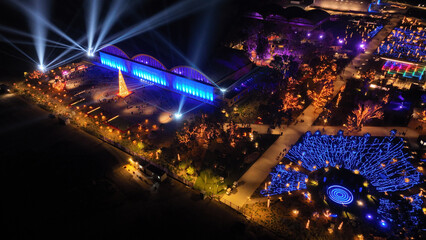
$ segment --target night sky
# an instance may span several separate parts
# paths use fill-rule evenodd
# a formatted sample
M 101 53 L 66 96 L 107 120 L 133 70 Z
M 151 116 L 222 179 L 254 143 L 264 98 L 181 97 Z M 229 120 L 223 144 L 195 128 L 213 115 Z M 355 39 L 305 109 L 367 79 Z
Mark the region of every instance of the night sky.
M 188 15 L 175 21 L 167 23 L 154 30 L 160 34 L 189 59 L 194 58 L 195 55 L 202 56 L 197 58 L 200 64 L 205 60 L 220 43 L 220 39 L 224 37 L 234 26 L 232 25 L 242 14 L 248 5 L 246 1 L 235 1 L 222 0 L 216 5 Z M 50 10 L 49 21 L 73 39 L 78 39 L 86 34 L 85 11 L 85 1 L 79 0 L 63 0 L 59 1 L 45 1 Z M 157 0 L 155 1 L 124 1 L 132 4 L 113 26 L 107 37 L 128 27 L 141 22 L 179 2 L 175 0 Z M 188 65 L 185 61 L 181 59 L 168 48 L 164 46 L 152 32 L 147 32 L 117 44 L 138 53 L 145 53 L 150 54 L 166 64 Z M 1 65 L 2 73 L 1 78 L 20 77 L 24 71 L 30 71 L 35 68 L 33 63 L 3 40 L 0 44 Z M 28 17 L 15 6 L 8 1 L 1 1 L 0 6 L 0 25 L 31 33 L 28 22 Z M 16 40 L 33 42 L 33 39 L 1 31 L 2 36 L 12 41 Z M 34 59 L 38 59 L 34 46 L 18 44 L 16 45 Z M 45 56 L 47 62 L 62 52 L 61 48 L 47 48 Z M 68 41 L 52 31 L 48 31 L 48 39 L 72 45 Z M 98 24 L 103 20 L 112 1 L 101 1 L 103 3 Z M 202 46 L 196 53 L 194 49 L 197 45 Z M 88 41 L 84 41 L 80 44 L 85 47 Z M 207 31 L 203 37 L 203 30 Z

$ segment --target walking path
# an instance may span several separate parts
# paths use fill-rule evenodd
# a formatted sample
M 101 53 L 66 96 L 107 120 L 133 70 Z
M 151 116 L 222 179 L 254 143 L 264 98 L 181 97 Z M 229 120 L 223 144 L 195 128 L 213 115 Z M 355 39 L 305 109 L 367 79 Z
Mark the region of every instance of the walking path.
M 292 145 L 296 143 L 299 139 L 306 131 L 310 130 L 313 123 L 322 111 L 318 108 L 317 112 L 311 103 L 295 121 L 295 122 L 287 127 L 281 126 L 279 131 L 283 133 L 243 175 L 238 181 L 238 185 L 230 195 L 224 195 L 221 199 L 221 201 L 237 209 L 241 208 L 264 180 L 279 161 L 278 156 L 282 153 L 286 154 Z M 334 91 L 332 97 L 333 98 L 338 94 L 342 86 L 346 85 L 346 80 L 354 76 L 358 68 L 370 58 L 373 52 L 384 38 L 385 38 L 401 19 L 400 17 L 392 19 L 369 43 L 364 53 L 362 53 L 355 57 L 351 62 L 342 72 L 341 78 L 337 79 L 334 85 Z M 255 126 L 259 130 L 264 131 L 265 127 Z

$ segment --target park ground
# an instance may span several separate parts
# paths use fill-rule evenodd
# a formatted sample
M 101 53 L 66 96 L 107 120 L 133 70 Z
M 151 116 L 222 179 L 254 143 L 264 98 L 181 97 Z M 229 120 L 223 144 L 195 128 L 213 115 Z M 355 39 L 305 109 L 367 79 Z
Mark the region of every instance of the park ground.
M 216 239 L 220 238 L 245 239 L 275 239 L 274 235 L 245 220 L 245 217 L 219 202 L 201 199 L 199 193 L 170 178 L 153 193 L 150 186 L 133 176 L 132 172 L 122 166 L 128 164 L 129 155 L 74 127 L 61 125 L 54 119 L 50 119 L 47 112 L 34 105 L 30 105 L 19 97 L 11 94 L 0 95 L 0 136 L 1 146 L 0 157 L 2 165 L 3 187 L 2 218 L 5 228 L 13 239 L 31 239 L 40 237 L 105 239 L 116 237 L 142 238 L 152 236 L 162 239 L 170 237 L 192 239 Z

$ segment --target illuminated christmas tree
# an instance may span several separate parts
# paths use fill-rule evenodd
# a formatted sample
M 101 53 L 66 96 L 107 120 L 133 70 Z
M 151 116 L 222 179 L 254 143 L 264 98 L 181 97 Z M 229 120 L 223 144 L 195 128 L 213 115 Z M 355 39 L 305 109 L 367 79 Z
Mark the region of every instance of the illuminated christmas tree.
M 117 95 L 123 98 L 131 94 L 131 91 L 128 91 L 127 87 L 122 74 L 120 68 L 119 70 L 119 93 Z

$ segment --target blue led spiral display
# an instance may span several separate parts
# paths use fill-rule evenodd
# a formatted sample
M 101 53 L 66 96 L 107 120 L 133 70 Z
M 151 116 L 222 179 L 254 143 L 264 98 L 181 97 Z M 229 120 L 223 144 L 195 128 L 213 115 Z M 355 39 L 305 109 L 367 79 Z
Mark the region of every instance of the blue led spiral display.
M 353 196 L 351 192 L 346 188 L 342 186 L 337 185 L 333 185 L 327 188 L 327 194 L 330 199 L 335 202 L 339 204 L 343 204 L 346 205 L 350 204 L 353 200 Z

